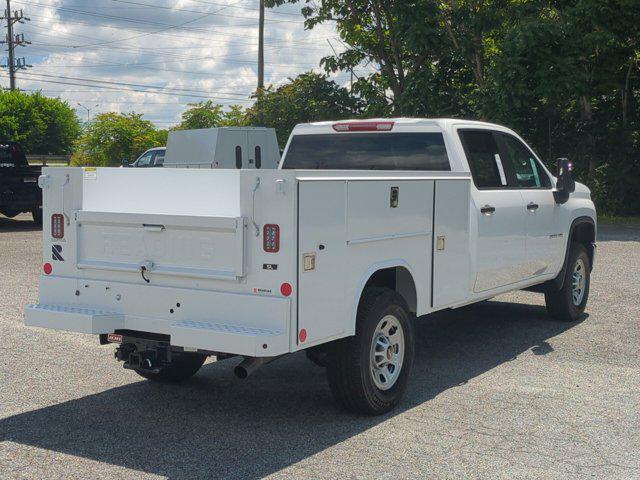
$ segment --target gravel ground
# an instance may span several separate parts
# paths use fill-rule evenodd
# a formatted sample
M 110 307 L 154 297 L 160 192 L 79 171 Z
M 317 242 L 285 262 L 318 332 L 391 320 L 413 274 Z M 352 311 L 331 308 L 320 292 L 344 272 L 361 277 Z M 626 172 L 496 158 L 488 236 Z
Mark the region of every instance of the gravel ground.
M 440 313 L 417 322 L 417 363 L 404 402 L 395 412 L 379 418 L 358 417 L 342 412 L 332 399 L 322 371 L 299 353 L 270 364 L 243 382 L 232 376 L 234 360 L 207 364 L 195 378 L 180 386 L 163 386 L 145 382 L 113 361 L 113 346 L 98 346 L 95 337 L 23 327 L 22 305 L 37 301 L 37 277 L 41 268 L 40 235 L 24 217 L 16 221 L 0 218 L 0 472 L 0 478 L 146 478 L 365 478 L 388 479 L 444 478 L 579 478 L 640 479 L 640 227 L 602 227 L 587 319 L 571 325 L 551 321 L 546 317 L 541 295 L 519 292 L 456 311 Z

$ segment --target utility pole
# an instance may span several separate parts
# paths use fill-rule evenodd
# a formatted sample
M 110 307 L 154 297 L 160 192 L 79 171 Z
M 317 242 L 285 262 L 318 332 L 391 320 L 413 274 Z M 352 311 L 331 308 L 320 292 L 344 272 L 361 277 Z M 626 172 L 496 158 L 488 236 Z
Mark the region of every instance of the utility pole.
M 10 90 L 16 90 L 16 80 L 15 75 L 18 70 L 31 67 L 31 65 L 27 65 L 24 57 L 15 59 L 15 46 L 24 46 L 32 43 L 25 40 L 23 34 L 14 35 L 13 30 L 14 23 L 23 23 L 31 19 L 24 17 L 22 10 L 11 12 L 10 0 L 6 0 L 6 9 L 3 16 L 0 20 L 6 19 L 7 23 L 7 32 L 6 41 L 0 41 L 0 45 L 6 43 L 8 47 L 8 60 L 7 65 L 2 66 L 9 68 L 10 86 Z
M 93 109 L 98 107 L 99 105 L 97 104 L 92 107 L 87 107 L 80 103 L 77 103 L 77 105 L 85 109 L 87 113 L 87 124 L 91 123 L 90 122 L 90 113 Z
M 263 126 L 264 120 L 262 108 L 262 98 L 264 91 L 264 31 L 265 9 L 265 5 L 264 0 L 260 0 L 259 5 L 259 32 L 258 65 L 258 73 L 257 98 L 258 118 L 257 118 L 259 126 Z
M 259 39 L 258 62 L 258 91 L 261 92 L 264 88 L 264 32 L 265 10 L 265 5 L 264 0 L 260 0 L 259 15 Z

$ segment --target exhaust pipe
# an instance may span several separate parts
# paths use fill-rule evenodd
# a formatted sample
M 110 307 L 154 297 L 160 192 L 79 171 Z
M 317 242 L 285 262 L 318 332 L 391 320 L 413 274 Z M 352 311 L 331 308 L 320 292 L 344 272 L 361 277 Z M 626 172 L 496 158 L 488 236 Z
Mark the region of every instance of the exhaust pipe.
M 241 379 L 245 379 L 255 371 L 262 366 L 267 364 L 281 357 L 279 356 L 274 356 L 272 357 L 245 357 L 243 361 L 234 368 L 234 373 L 237 377 Z

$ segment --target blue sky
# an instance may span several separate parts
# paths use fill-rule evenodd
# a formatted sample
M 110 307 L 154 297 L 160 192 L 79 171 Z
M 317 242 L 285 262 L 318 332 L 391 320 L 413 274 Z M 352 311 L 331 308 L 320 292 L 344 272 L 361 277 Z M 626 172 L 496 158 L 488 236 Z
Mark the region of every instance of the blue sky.
M 59 96 L 75 108 L 85 121 L 88 113 L 79 103 L 91 109 L 91 115 L 108 111 L 141 113 L 160 127 L 168 127 L 178 122 L 187 104 L 210 98 L 221 104 L 250 105 L 249 97 L 257 84 L 258 0 L 12 0 L 12 9 L 21 9 L 31 21 L 16 26 L 15 31 L 24 35 L 31 45 L 17 48 L 16 53 L 34 67 L 18 72 L 18 87 L 25 90 L 41 90 L 48 96 Z M 318 68 L 320 58 L 331 53 L 329 41 L 338 52 L 342 49 L 333 25 L 325 25 L 306 31 L 300 13 L 301 4 L 267 9 L 265 37 L 265 83 L 278 85 L 302 72 Z M 333 77 L 339 84 L 348 85 L 348 74 L 341 73 Z M 5 69 L 0 77 L 0 86 L 9 86 Z

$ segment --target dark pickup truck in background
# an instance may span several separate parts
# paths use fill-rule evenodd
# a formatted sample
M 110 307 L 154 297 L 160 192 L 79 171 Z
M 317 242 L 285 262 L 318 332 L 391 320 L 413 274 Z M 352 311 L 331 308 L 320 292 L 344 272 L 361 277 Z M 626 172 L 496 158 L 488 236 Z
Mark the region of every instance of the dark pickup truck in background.
M 35 224 L 42 225 L 42 192 L 38 185 L 38 178 L 41 173 L 41 166 L 30 166 L 20 145 L 15 142 L 0 140 L 0 214 L 11 218 L 23 212 L 31 212 Z

